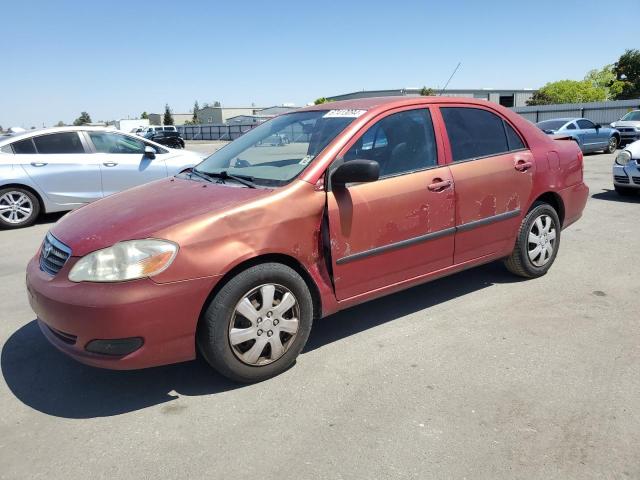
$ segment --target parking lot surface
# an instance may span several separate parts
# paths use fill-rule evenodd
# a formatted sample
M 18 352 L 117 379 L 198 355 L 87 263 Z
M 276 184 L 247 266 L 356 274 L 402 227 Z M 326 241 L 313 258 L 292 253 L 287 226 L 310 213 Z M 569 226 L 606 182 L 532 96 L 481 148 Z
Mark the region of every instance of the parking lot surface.
M 300 479 L 379 478 L 640 479 L 640 337 L 639 278 L 640 198 L 622 199 L 612 191 L 611 174 L 612 155 L 586 155 L 584 175 L 591 191 L 583 219 L 563 233 L 557 261 L 545 277 L 526 281 L 512 276 L 497 262 L 344 311 L 315 323 L 308 345 L 295 366 L 279 377 L 251 386 L 236 385 L 220 377 L 200 361 L 140 371 L 110 372 L 83 366 L 55 351 L 41 335 L 27 301 L 24 283 L 24 267 L 57 216 L 49 216 L 32 228 L 0 232 L 0 329 L 2 380 L 0 384 L 0 478 L 293 478 Z M 210 152 L 212 145 L 197 144 L 194 149 Z

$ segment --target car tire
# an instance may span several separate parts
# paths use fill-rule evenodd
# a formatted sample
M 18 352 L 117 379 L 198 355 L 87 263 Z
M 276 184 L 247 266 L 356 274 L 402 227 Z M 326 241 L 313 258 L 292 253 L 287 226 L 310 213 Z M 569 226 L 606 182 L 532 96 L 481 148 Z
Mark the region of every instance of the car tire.
M 615 190 L 618 195 L 627 197 L 630 196 L 634 196 L 637 194 L 638 190 L 633 188 L 625 187 L 614 185 Z
M 38 217 L 41 209 L 40 202 L 36 195 L 27 189 L 16 187 L 7 187 L 0 190 L 0 227 L 6 229 L 13 229 L 26 227 L 32 225 Z
M 604 153 L 608 153 L 611 154 L 615 152 L 617 150 L 619 142 L 617 138 L 618 137 L 613 136 L 609 139 L 607 147 L 604 149 Z
M 560 245 L 561 231 L 561 226 L 557 212 L 551 205 L 541 202 L 536 202 L 524 218 L 519 229 L 514 248 L 511 254 L 504 262 L 507 269 L 513 274 L 527 278 L 535 278 L 545 275 L 554 262 Z
M 205 310 L 198 327 L 197 338 L 198 348 L 207 362 L 221 374 L 237 382 L 250 383 L 262 381 L 282 373 L 292 366 L 305 345 L 310 332 L 314 315 L 312 297 L 306 283 L 296 271 L 287 266 L 277 263 L 265 263 L 250 268 L 239 273 L 228 281 L 217 293 Z

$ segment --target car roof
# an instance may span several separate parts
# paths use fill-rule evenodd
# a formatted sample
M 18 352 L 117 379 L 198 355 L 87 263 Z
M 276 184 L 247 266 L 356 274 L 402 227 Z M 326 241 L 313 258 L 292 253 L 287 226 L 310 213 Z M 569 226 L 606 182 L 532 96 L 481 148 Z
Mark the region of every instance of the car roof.
M 566 123 L 582 119 L 581 117 L 564 117 L 560 118 L 555 118 L 543 120 L 537 123 L 539 123 L 551 121 L 563 121 Z
M 411 105 L 422 104 L 435 104 L 458 103 L 472 105 L 493 106 L 497 104 L 486 100 L 464 97 L 428 96 L 410 96 L 405 96 L 371 97 L 336 101 L 305 107 L 289 113 L 294 113 L 302 111 L 335 110 L 365 110 L 386 109 Z
M 66 132 L 89 131 L 107 131 L 111 132 L 118 131 L 113 127 L 89 126 L 66 126 L 64 127 L 56 127 L 37 129 L 27 131 L 5 137 L 0 137 L 0 145 L 4 145 L 8 143 L 11 143 L 17 140 L 25 139 L 44 134 L 48 134 Z M 124 131 L 119 133 L 125 133 Z

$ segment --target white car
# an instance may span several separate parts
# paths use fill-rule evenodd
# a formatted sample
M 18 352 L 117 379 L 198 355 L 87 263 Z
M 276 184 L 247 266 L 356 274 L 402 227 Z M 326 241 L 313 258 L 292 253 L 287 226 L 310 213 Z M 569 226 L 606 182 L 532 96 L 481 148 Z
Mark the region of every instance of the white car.
M 134 135 L 102 127 L 82 127 L 64 127 L 36 130 L 0 138 L 0 227 L 13 228 L 28 226 L 36 220 L 39 214 L 70 210 L 106 196 L 145 183 L 177 174 L 192 167 L 200 162 L 203 156 L 199 153 L 172 149 Z

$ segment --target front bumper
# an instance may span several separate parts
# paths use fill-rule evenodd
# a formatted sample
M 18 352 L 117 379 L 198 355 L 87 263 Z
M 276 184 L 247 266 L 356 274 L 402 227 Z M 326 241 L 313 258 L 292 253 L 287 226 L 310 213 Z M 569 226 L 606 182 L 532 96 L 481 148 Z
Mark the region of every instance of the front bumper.
M 52 276 L 39 269 L 38 259 L 34 257 L 28 264 L 26 278 L 29 301 L 38 318 L 39 325 L 46 338 L 57 348 L 80 362 L 97 367 L 113 369 L 137 369 L 185 361 L 195 358 L 195 333 L 201 310 L 218 277 L 210 277 L 164 284 L 159 284 L 147 279 L 118 283 L 74 283 L 67 279 L 68 272 L 77 259 L 72 257 L 57 275 Z M 103 351 L 106 345 L 106 353 L 94 353 L 86 349 Z
M 640 140 L 640 132 L 636 131 L 632 132 L 628 132 L 620 131 L 620 144 L 624 144 L 637 141 L 638 140 Z
M 613 168 L 613 182 L 615 186 L 640 189 L 640 163 L 639 165 L 640 160 L 636 160 L 632 159 L 625 167 L 614 163 Z

